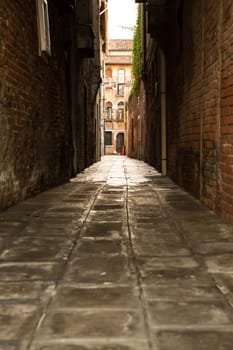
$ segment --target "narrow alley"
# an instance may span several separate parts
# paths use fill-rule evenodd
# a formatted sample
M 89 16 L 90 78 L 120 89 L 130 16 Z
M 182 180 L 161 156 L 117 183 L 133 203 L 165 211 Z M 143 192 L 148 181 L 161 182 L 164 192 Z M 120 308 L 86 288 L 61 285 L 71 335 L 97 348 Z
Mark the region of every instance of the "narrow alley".
M 7 350 L 206 350 L 232 350 L 233 336 L 233 227 L 227 224 L 167 178 L 162 176 L 153 168 L 141 161 L 130 159 L 124 156 L 104 156 L 101 161 L 93 165 L 67 183 L 22 202 L 0 214 L 0 243 L 1 251 L 0 274 L 0 350 Z

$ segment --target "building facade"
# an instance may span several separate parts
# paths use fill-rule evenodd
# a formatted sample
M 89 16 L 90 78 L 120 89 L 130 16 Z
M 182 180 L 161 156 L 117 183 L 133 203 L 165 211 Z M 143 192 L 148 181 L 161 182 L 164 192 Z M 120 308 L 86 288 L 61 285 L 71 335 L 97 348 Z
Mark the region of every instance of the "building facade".
M 140 96 L 136 96 L 135 94 L 131 93 L 129 97 L 128 104 L 127 132 L 127 155 L 132 158 L 136 158 L 141 160 L 145 159 L 145 145 L 147 138 L 145 134 L 145 94 L 143 84 L 141 84 Z
M 228 0 L 206 1 L 198 0 L 184 1 L 180 0 L 170 1 L 166 0 L 160 1 L 156 0 L 138 1 L 143 3 L 143 15 L 142 66 L 144 87 L 146 95 L 145 114 L 146 140 L 144 146 L 144 160 L 153 165 L 160 171 L 166 174 L 209 207 L 229 221 L 233 223 L 233 160 L 232 156 L 233 140 L 232 120 L 233 116 L 232 102 L 233 96 L 232 82 L 233 76 L 233 66 L 230 58 L 233 51 L 232 39 L 233 17 L 233 3 Z
M 100 138 L 98 134 L 100 113 L 95 102 L 99 99 L 100 73 L 100 53 L 105 37 L 105 15 L 100 16 L 100 12 L 106 7 L 105 1 L 59 0 L 34 0 L 29 2 L 26 7 L 23 0 L 13 1 L 1 0 L 0 5 L 0 30 L 1 34 L 0 51 L 0 204 L 0 210 L 8 207 L 32 195 L 68 180 L 100 157 Z
M 110 39 L 108 46 L 108 52 L 104 57 L 104 73 L 103 90 L 104 102 L 103 106 L 104 132 L 104 154 L 126 154 L 127 139 L 126 135 L 127 107 L 128 96 L 132 85 L 132 39 Z

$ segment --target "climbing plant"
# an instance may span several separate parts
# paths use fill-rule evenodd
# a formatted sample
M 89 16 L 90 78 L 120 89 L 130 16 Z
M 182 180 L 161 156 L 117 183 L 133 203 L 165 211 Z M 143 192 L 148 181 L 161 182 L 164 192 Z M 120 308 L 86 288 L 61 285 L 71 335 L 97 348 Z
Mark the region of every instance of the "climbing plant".
M 133 66 L 132 67 L 134 77 L 134 81 L 132 91 L 134 95 L 139 96 L 140 89 L 141 73 L 141 50 L 142 46 L 141 37 L 141 26 L 142 18 L 141 13 L 142 13 L 141 9 L 142 5 L 140 4 L 138 5 L 137 14 L 137 18 L 135 27 L 134 31 L 133 40 L 132 62 Z

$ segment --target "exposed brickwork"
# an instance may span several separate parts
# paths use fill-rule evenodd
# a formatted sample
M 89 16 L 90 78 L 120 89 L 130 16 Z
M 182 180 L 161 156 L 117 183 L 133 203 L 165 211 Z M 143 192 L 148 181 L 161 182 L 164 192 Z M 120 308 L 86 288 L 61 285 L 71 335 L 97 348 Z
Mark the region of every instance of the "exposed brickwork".
M 172 55 L 172 50 L 175 50 L 175 41 L 173 36 L 171 43 L 173 44 L 170 48 L 167 59 L 167 93 L 168 107 L 167 111 L 168 139 L 168 171 L 169 175 L 193 194 L 199 197 L 200 185 L 200 122 L 202 105 L 201 102 L 203 78 L 202 77 L 202 64 L 201 66 L 202 54 L 201 50 L 202 44 L 202 20 L 201 16 L 202 10 L 201 5 L 201 1 L 196 1 L 196 5 L 192 6 L 192 1 L 188 3 L 183 1 L 184 4 L 182 21 L 179 25 L 183 30 L 182 34 L 178 35 L 178 30 L 175 31 L 179 45 L 176 49 L 176 60 Z M 192 30 L 192 23 L 195 23 L 196 31 Z M 179 27 L 177 21 L 173 25 Z M 172 16 L 176 16 L 175 12 Z
M 158 53 L 153 45 L 156 41 L 165 50 L 167 77 L 166 91 L 167 111 L 167 163 L 168 175 L 179 184 L 198 198 L 206 205 L 225 217 L 228 221 L 233 222 L 233 67 L 232 57 L 233 53 L 232 37 L 233 27 L 233 5 L 231 0 L 204 1 L 198 0 L 168 2 L 167 20 L 169 24 L 167 33 L 163 33 L 150 42 L 147 41 L 146 58 L 146 77 L 145 84 L 147 99 L 146 107 L 147 111 L 146 122 L 148 144 L 145 148 L 145 160 L 159 168 L 159 149 L 160 145 L 155 143 L 160 139 L 155 125 L 159 125 L 160 113 L 159 101 L 155 102 L 155 106 L 159 107 L 157 112 L 153 105 L 156 94 L 151 92 L 154 82 L 158 82 L 158 92 L 160 88 L 160 79 L 152 76 L 153 64 Z M 160 69 L 160 62 L 155 65 Z
M 69 175 L 69 123 L 68 119 L 65 68 L 64 64 L 62 24 L 56 7 L 50 2 L 50 11 L 51 15 L 50 22 L 52 50 L 52 56 L 48 58 L 48 62 L 39 57 L 38 52 L 37 20 L 36 16 L 35 1 L 29 6 L 23 1 L 12 1 L 2 0 L 0 8 L 0 30 L 1 34 L 0 47 L 0 118 L 1 122 L 0 135 L 0 207 L 6 207 L 29 195 L 65 180 Z
M 132 158 L 137 158 L 138 144 L 138 140 L 140 131 L 139 118 L 138 120 L 139 112 L 139 107 L 138 100 L 137 96 L 133 95 L 131 95 L 129 99 L 129 107 L 128 124 L 128 128 L 127 141 L 128 139 L 127 145 L 128 143 L 127 152 L 128 156 Z
M 220 153 L 221 185 L 221 209 L 227 219 L 233 222 L 233 63 L 231 58 L 233 53 L 232 37 L 233 25 L 233 5 L 230 0 L 223 1 L 222 14 L 222 22 L 221 26 L 222 30 L 221 43 L 221 51 L 222 55 L 221 66 L 221 109 L 220 144 Z
M 81 51 L 76 49 L 78 36 L 81 35 L 74 25 L 77 14 L 73 8 L 68 6 L 68 2 L 53 0 L 48 1 L 51 50 L 51 56 L 41 57 L 39 53 L 36 0 L 32 1 L 27 5 L 23 0 L 13 1 L 1 0 L 0 5 L 0 146 L 0 209 L 5 208 L 31 195 L 63 182 L 100 158 L 100 138 L 98 134 L 100 128 L 99 113 L 96 104 L 100 98 L 98 94 L 100 81 L 100 41 L 99 4 L 98 0 L 91 2 L 93 10 L 92 26 L 95 33 L 93 49 L 93 57 L 87 58 Z
M 224 132 L 230 133 L 230 145 L 232 145 L 232 135 L 228 128 L 224 130 L 223 123 L 225 123 L 223 108 L 229 113 L 231 93 L 226 79 L 231 76 L 231 69 L 230 61 L 223 58 L 230 46 L 227 39 L 232 29 L 231 19 L 227 26 L 224 19 L 225 13 L 229 17 L 225 8 L 227 1 L 208 2 L 196 1 L 190 1 L 189 3 L 183 2 L 182 47 L 177 62 L 171 62 L 173 56 L 169 55 L 168 64 L 169 75 L 168 84 L 171 99 L 169 104 L 168 123 L 168 167 L 170 176 L 200 199 L 208 206 L 220 213 L 226 215 L 226 209 L 230 204 L 225 205 L 226 197 L 230 198 L 225 186 L 225 175 L 229 186 L 228 170 L 226 175 L 223 165 L 227 159 L 223 156 L 225 140 Z M 227 157 L 231 157 L 228 146 Z
M 153 40 L 150 40 L 150 43 L 148 51 L 147 72 L 146 81 L 146 99 L 147 117 L 145 123 L 146 123 L 147 133 L 145 140 L 145 145 L 146 149 L 145 156 L 145 160 L 150 164 L 156 167 L 157 171 L 161 171 L 161 95 L 160 82 L 161 78 L 160 73 L 160 59 L 158 51 Z
M 140 98 L 132 94 L 130 95 L 128 105 L 127 138 L 127 155 L 132 158 L 145 159 L 145 150 L 148 138 L 148 131 L 145 127 L 145 121 L 146 123 L 145 116 L 146 116 L 145 109 L 145 93 L 143 84 L 141 82 L 140 91 Z

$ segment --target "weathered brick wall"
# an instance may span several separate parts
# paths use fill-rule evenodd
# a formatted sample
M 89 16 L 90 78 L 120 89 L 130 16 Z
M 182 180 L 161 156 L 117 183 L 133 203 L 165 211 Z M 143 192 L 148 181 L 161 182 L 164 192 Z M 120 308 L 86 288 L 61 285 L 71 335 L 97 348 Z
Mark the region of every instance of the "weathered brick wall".
M 0 208 L 5 208 L 32 194 L 57 184 L 68 178 L 70 170 L 69 121 L 67 109 L 67 90 L 63 46 L 62 22 L 56 7 L 53 2 L 49 2 L 50 24 L 52 53 L 47 62 L 38 56 L 38 46 L 37 23 L 35 1 L 26 2 L 22 0 L 15 1 L 1 0 L 0 5 L 0 131 Z
M 183 8 L 182 23 L 173 21 L 173 26 L 181 28 L 182 34 L 179 38 L 176 31 L 170 31 L 170 48 L 167 52 L 167 64 L 168 150 L 168 172 L 171 177 L 190 192 L 199 198 L 208 206 L 224 216 L 228 220 L 233 222 L 233 136 L 233 64 L 232 60 L 233 48 L 231 39 L 233 30 L 233 6 L 232 1 L 226 0 L 211 1 L 191 0 L 187 2 L 183 0 Z M 173 44 L 178 41 L 180 41 L 180 50 L 176 51 Z
M 93 59 L 86 58 L 84 59 L 80 59 L 77 61 L 78 71 L 78 76 L 77 101 L 77 116 L 74 126 L 73 124 L 77 147 L 76 159 L 77 157 L 77 172 L 81 171 L 95 162 L 100 159 L 100 154 L 97 154 L 97 149 L 101 148 L 97 143 L 100 139 L 98 133 L 97 124 L 99 121 L 95 118 L 97 117 L 96 104 L 96 100 L 97 96 L 93 92 L 93 85 L 95 85 L 95 89 L 94 92 L 97 94 L 98 90 L 98 84 L 92 84 L 93 75 L 96 68 L 93 69 Z
M 205 2 L 203 14 L 204 21 L 203 26 L 203 48 L 202 50 L 204 55 L 203 62 L 203 95 L 202 99 L 203 103 L 202 120 L 202 157 L 201 161 L 202 181 L 201 185 L 202 187 L 201 197 L 205 204 L 217 210 L 220 203 L 218 188 L 219 150 L 219 130 L 220 112 L 219 108 L 220 96 L 220 63 L 221 59 L 219 29 L 221 25 L 219 16 L 220 12 L 219 2 Z
M 220 14 L 221 28 L 221 73 L 221 92 L 220 99 L 221 97 L 220 106 L 221 119 L 220 130 L 220 138 L 219 153 L 221 184 L 220 188 L 221 194 L 221 210 L 227 219 L 233 222 L 233 63 L 232 59 L 233 55 L 233 45 L 232 41 L 233 25 L 233 3 L 229 0 L 223 0 L 222 7 Z
M 139 120 L 138 117 L 140 113 L 139 108 L 138 97 L 134 95 L 131 95 L 129 99 L 129 105 L 128 103 L 129 112 L 128 119 L 127 124 L 128 122 L 127 129 L 127 153 L 129 157 L 133 158 L 137 158 L 138 154 L 138 141 L 140 130 Z
M 154 40 L 152 40 L 149 43 L 147 66 L 146 89 L 146 99 L 147 117 L 146 124 L 147 132 L 145 142 L 146 151 L 145 154 L 145 159 L 148 163 L 152 165 L 159 171 L 161 171 L 161 89 L 160 58 L 159 51 L 156 46 Z
M 167 98 L 168 104 L 167 108 L 168 142 L 168 174 L 182 186 L 195 195 L 199 197 L 200 185 L 200 137 L 201 97 L 203 93 L 202 88 L 203 84 L 202 69 L 202 16 L 201 1 L 195 1 L 183 2 L 183 10 L 182 23 L 178 23 L 177 14 L 173 13 L 174 22 L 172 26 L 180 28 L 181 33 L 177 30 L 173 30 L 177 37 L 171 37 L 171 45 L 167 55 Z
M 145 126 L 146 122 L 145 117 L 146 117 L 145 98 L 145 92 L 142 83 L 140 89 L 140 98 L 132 94 L 129 99 L 128 106 L 127 132 L 127 155 L 130 157 L 145 160 L 147 155 L 145 151 L 148 138 L 149 134 L 149 130 Z

